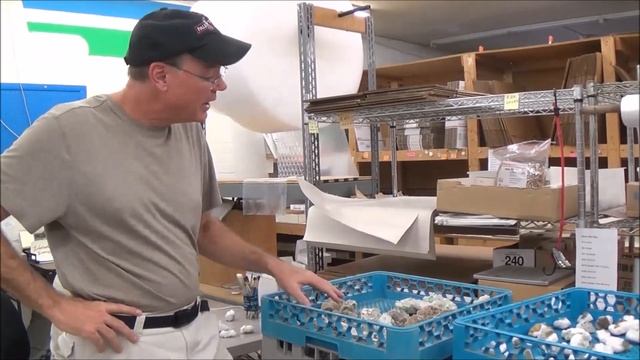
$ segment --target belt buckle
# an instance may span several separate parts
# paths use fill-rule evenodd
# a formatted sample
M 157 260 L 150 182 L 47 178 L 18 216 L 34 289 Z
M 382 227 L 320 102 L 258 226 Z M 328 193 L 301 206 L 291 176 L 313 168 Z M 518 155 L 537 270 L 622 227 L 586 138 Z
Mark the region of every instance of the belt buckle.
M 180 328 L 187 325 L 194 320 L 198 313 L 193 314 L 193 306 L 188 308 L 176 311 L 173 315 L 173 328 Z

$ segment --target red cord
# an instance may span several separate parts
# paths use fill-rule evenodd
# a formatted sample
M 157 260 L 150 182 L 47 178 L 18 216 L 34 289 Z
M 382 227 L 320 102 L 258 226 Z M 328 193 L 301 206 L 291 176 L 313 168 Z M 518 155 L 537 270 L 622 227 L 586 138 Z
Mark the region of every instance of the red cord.
M 557 239 L 556 244 L 556 249 L 561 250 L 563 232 L 565 217 L 564 211 L 565 203 L 565 162 L 563 145 L 563 136 L 561 122 L 560 117 L 557 111 L 554 115 L 554 123 L 556 127 L 556 136 L 560 151 L 561 177 L 560 209 L 560 215 L 559 230 Z M 557 109 L 557 103 L 554 102 L 555 109 Z

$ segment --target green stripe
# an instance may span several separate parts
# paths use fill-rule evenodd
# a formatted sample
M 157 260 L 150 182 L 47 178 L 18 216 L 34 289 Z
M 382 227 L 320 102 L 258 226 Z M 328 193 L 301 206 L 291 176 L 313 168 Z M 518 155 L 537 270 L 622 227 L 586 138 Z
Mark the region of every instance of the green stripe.
M 123 57 L 126 53 L 131 33 L 130 31 L 108 29 L 80 26 L 64 25 L 48 23 L 27 22 L 29 31 L 34 32 L 40 32 L 61 34 L 76 35 L 80 36 L 87 42 L 89 49 L 89 55 L 98 56 Z

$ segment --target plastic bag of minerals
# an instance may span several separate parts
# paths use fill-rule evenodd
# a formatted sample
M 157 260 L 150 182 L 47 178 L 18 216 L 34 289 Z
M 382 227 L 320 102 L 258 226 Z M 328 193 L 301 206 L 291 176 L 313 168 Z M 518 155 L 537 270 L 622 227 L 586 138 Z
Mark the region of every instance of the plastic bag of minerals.
M 544 141 L 536 140 L 527 141 L 498 148 L 493 151 L 494 156 L 500 163 L 496 178 L 496 186 L 534 189 L 543 187 L 545 184 L 545 176 L 548 165 L 548 161 L 550 149 L 550 138 Z

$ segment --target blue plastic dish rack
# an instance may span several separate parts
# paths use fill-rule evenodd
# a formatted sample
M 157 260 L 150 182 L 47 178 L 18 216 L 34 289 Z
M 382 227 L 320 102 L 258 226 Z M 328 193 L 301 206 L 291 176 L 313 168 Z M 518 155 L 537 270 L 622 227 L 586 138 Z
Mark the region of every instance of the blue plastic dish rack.
M 456 318 L 502 306 L 511 303 L 511 294 L 509 290 L 468 284 L 388 272 L 372 272 L 333 280 L 330 282 L 344 293 L 346 299 L 356 300 L 359 310 L 364 307 L 378 307 L 382 313 L 394 307 L 395 301 L 410 297 L 420 299 L 429 294 L 441 294 L 456 303 L 458 310 L 446 313 L 431 319 L 405 327 L 396 327 L 341 314 L 321 310 L 320 306 L 328 298 L 325 294 L 309 287 L 302 289 L 311 302 L 310 306 L 301 305 L 286 293 L 280 292 L 266 295 L 262 298 L 261 315 L 263 336 L 288 342 L 298 347 L 313 346 L 325 349 L 336 354 L 343 359 L 406 359 L 419 358 L 426 359 L 445 358 L 451 356 L 453 340 L 453 323 Z M 489 300 L 472 304 L 475 299 L 488 294 Z
M 571 288 L 509 305 L 483 313 L 457 319 L 454 325 L 454 359 L 478 359 L 482 358 L 499 359 L 567 359 L 571 357 L 577 359 L 638 359 L 640 354 L 637 343 L 627 352 L 615 354 L 607 354 L 587 349 L 561 344 L 562 340 L 558 331 L 561 342 L 549 342 L 528 336 L 529 329 L 536 323 L 542 322 L 551 325 L 557 318 L 565 316 L 574 324 L 578 316 L 587 310 L 596 320 L 599 316 L 611 315 L 616 322 L 624 315 L 632 315 L 638 318 L 640 314 L 640 294 L 580 288 Z M 513 338 L 519 339 L 519 346 L 514 345 Z M 593 343 L 598 341 L 595 335 Z

